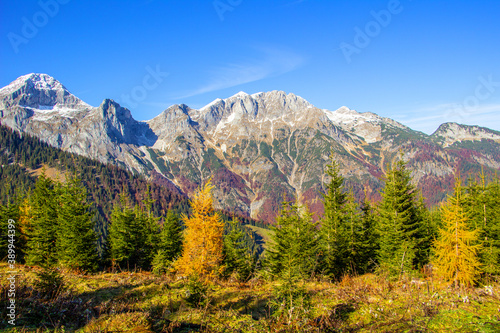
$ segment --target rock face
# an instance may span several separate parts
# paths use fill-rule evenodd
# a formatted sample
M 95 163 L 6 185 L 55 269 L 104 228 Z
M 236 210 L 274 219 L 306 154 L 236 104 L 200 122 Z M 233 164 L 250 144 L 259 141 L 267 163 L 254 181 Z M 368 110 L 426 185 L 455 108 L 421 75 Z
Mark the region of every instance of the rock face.
M 0 90 L 0 119 L 2 123 L 19 131 L 32 134 L 59 148 L 94 158 L 103 162 L 116 164 L 145 175 L 161 175 L 187 195 L 210 177 L 216 186 L 214 193 L 216 205 L 220 208 L 268 221 L 272 221 L 284 197 L 290 199 L 296 197 L 305 202 L 316 212 L 322 212 L 321 195 L 325 179 L 324 170 L 331 151 L 341 166 L 341 171 L 357 196 L 364 196 L 364 189 L 369 197 L 377 197 L 382 175 L 388 164 L 402 152 L 416 181 L 430 204 L 443 199 L 451 186 L 454 172 L 458 170 L 465 174 L 482 166 L 490 173 L 500 170 L 500 133 L 485 128 L 446 123 L 430 136 L 413 130 L 393 120 L 370 113 L 359 113 L 344 106 L 335 111 L 318 109 L 301 97 L 280 91 L 264 92 L 251 95 L 241 92 L 226 99 L 218 99 L 198 110 L 182 105 L 173 105 L 149 122 L 136 122 L 128 110 L 111 100 L 106 100 L 98 107 L 92 107 L 71 94 L 61 83 L 46 74 L 31 74 L 19 78 Z

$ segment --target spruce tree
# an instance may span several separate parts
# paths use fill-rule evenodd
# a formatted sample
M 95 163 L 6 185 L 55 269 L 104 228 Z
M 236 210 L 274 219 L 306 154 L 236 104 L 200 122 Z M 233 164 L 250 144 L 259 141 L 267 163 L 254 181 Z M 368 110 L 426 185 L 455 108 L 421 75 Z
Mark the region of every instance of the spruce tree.
M 117 206 L 114 209 L 111 216 L 110 227 L 108 236 L 112 262 L 118 265 L 122 268 L 131 269 L 138 269 L 136 268 L 148 269 L 150 265 L 147 238 L 147 216 L 136 206 L 132 209 L 128 203 L 126 196 L 122 193 L 121 200 L 121 207 Z
M 425 251 L 422 251 L 420 241 L 424 237 L 424 233 L 422 225 L 422 218 L 416 197 L 416 189 L 411 183 L 411 177 L 404 161 L 401 159 L 392 165 L 387 172 L 385 178 L 385 186 L 382 193 L 382 200 L 378 206 L 379 220 L 377 228 L 379 240 L 378 259 L 380 269 L 394 276 L 410 271 L 426 263 Z
M 471 286 L 476 280 L 480 272 L 480 263 L 477 254 L 481 247 L 477 242 L 477 238 L 479 234 L 479 229 L 471 229 L 468 225 L 468 217 L 464 209 L 463 191 L 460 179 L 457 178 L 454 193 L 454 195 L 449 197 L 446 205 L 442 206 L 443 227 L 438 230 L 438 237 L 434 244 L 434 264 L 436 269 L 437 275 L 445 280 L 453 283 L 455 287 L 462 286 Z
M 180 256 L 182 249 L 182 232 L 179 217 L 171 210 L 168 211 L 159 236 L 158 250 L 153 260 L 153 271 L 156 273 L 165 273 L 174 261 Z
M 437 237 L 437 226 L 430 212 L 425 205 L 424 201 L 424 197 L 419 192 L 419 196 L 416 205 L 416 220 L 419 221 L 419 225 L 418 230 L 415 234 L 416 254 L 415 252 L 416 257 L 415 264 L 417 268 L 420 268 L 428 262 L 431 254 L 432 241 Z
M 144 266 L 150 266 L 159 249 L 160 237 L 160 228 L 159 224 L 160 218 L 153 215 L 153 205 L 155 201 L 151 197 L 150 185 L 148 185 L 145 197 L 142 202 L 144 207 L 144 211 L 143 214 L 145 218 L 145 238 L 146 240 L 144 246 L 145 255 L 145 259 Z
M 362 256 L 358 264 L 360 274 L 366 273 L 372 270 L 375 266 L 377 262 L 378 241 L 376 231 L 376 217 L 374 209 L 365 192 L 365 198 L 361 205 L 361 223 L 362 233 L 360 237 L 360 241 L 363 249 Z
M 29 229 L 26 256 L 26 263 L 30 265 L 54 266 L 57 262 L 57 249 L 56 245 L 57 239 L 58 220 L 59 190 L 52 180 L 46 176 L 43 170 L 36 183 L 35 188 L 31 197 L 32 217 Z
M 500 183 L 498 178 L 497 180 L 489 184 L 486 191 L 487 200 L 486 201 L 488 218 L 482 229 L 483 231 L 480 235 L 480 239 L 483 243 L 483 248 L 480 252 L 480 259 L 483 265 L 483 272 L 492 276 L 500 276 Z
M 311 276 L 317 270 L 319 246 L 318 242 L 317 223 L 313 222 L 311 214 L 306 207 L 299 206 L 298 204 L 292 204 L 288 202 L 284 202 L 280 213 L 276 220 L 276 224 L 271 229 L 275 232 L 272 236 L 271 248 L 267 251 L 266 258 L 266 265 L 273 276 L 279 278 L 284 273 L 285 267 L 285 258 L 289 259 L 287 263 L 296 273 L 304 278 Z
M 486 185 L 484 171 L 480 176 L 480 182 L 469 180 L 464 197 L 464 208 L 468 217 L 468 225 L 471 230 L 478 229 L 478 236 L 477 243 L 483 245 L 478 255 L 483 266 L 483 273 L 490 275 L 500 275 L 500 186 L 498 180 Z
M 227 233 L 224 237 L 224 249 L 223 247 L 224 258 L 223 262 L 225 268 L 224 273 L 228 276 L 234 274 L 237 279 L 245 281 L 249 278 L 255 266 L 255 259 L 253 255 L 249 253 L 248 248 L 245 243 L 244 234 L 237 218 L 236 218 L 226 223 Z
M 327 165 L 326 174 L 330 177 L 330 181 L 327 185 L 326 194 L 323 195 L 324 215 L 321 221 L 320 236 L 321 266 L 321 270 L 324 274 L 333 278 L 339 278 L 345 271 L 347 267 L 346 255 L 347 245 L 345 237 L 346 225 L 346 211 L 345 207 L 347 200 L 347 195 L 344 191 L 343 183 L 345 179 L 340 175 L 338 164 L 331 155 L 331 163 Z
M 92 220 L 89 213 L 89 205 L 87 202 L 87 191 L 81 184 L 79 179 L 75 175 L 67 179 L 65 184 L 62 188 L 60 198 L 60 206 L 58 210 L 58 227 L 57 250 L 59 264 L 72 269 L 87 271 L 95 271 L 98 265 L 97 244 L 97 238 Z
M 346 210 L 346 228 L 344 232 L 346 241 L 346 252 L 344 259 L 346 263 L 345 272 L 351 274 L 365 274 L 373 261 L 375 256 L 374 249 L 375 240 L 373 236 L 373 217 L 367 202 L 365 202 L 363 207 L 364 211 L 360 211 L 359 207 L 355 200 L 353 193 L 350 191 L 347 197 Z

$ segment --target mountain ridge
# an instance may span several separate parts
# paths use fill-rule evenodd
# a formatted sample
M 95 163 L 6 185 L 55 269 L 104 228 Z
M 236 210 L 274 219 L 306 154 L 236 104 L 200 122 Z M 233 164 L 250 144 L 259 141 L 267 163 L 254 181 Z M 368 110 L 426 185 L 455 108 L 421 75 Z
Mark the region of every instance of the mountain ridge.
M 440 184 L 447 184 L 455 171 L 465 172 L 485 166 L 490 174 L 500 169 L 500 132 L 481 127 L 444 123 L 431 135 L 416 131 L 394 120 L 369 112 L 361 113 L 343 106 L 334 111 L 319 109 L 300 96 L 277 90 L 252 94 L 240 92 L 226 99 L 217 99 L 197 110 L 183 104 L 172 105 L 151 120 L 137 122 L 128 109 L 109 99 L 105 99 L 98 107 L 92 107 L 71 94 L 60 82 L 45 74 L 29 74 L 19 78 L 0 90 L 0 121 L 11 128 L 32 134 L 56 147 L 119 166 L 151 177 L 160 175 L 169 184 L 188 194 L 210 177 L 216 186 L 214 192 L 216 207 L 270 222 L 278 210 L 282 199 L 296 197 L 310 205 L 313 211 L 321 213 L 321 195 L 325 179 L 324 169 L 332 149 L 335 159 L 341 164 L 342 173 L 358 197 L 364 196 L 365 189 L 369 197 L 376 198 L 381 185 L 380 178 L 389 163 L 402 152 L 416 181 L 431 205 L 441 200 L 449 188 L 445 185 L 442 193 L 433 193 Z

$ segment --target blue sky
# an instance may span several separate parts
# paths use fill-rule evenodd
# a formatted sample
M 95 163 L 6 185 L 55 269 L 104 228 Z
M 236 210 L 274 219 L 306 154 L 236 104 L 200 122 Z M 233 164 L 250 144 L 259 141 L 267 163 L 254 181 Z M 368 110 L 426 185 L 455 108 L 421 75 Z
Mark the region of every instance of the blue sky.
M 184 103 L 194 108 L 199 108 L 217 98 L 226 98 L 240 91 L 254 93 L 262 91 L 281 90 L 301 96 L 318 107 L 334 110 L 344 105 L 360 112 L 370 111 L 399 121 L 413 128 L 431 134 L 442 122 L 453 121 L 465 124 L 474 124 L 500 130 L 500 1 L 446 1 L 392 0 L 388 1 L 240 0 L 173 1 L 151 0 L 125 1 L 42 0 L 38 1 L 0 1 L 0 86 L 5 86 L 19 76 L 33 72 L 46 73 L 61 81 L 70 91 L 91 105 L 97 106 L 106 98 L 112 98 L 130 109 L 137 120 L 151 119 L 172 104 Z

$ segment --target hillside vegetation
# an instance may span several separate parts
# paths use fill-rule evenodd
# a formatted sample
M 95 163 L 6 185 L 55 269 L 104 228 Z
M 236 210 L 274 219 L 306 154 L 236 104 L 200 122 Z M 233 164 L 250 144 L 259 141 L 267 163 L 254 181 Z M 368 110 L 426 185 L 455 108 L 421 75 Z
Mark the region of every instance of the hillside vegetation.
M 180 215 L 173 207 L 173 200 L 159 189 L 157 197 L 153 197 L 153 184 L 126 172 L 114 182 L 103 176 L 108 170 L 105 166 L 85 160 L 77 164 L 71 155 L 37 161 L 45 164 L 65 162 L 65 179 L 50 178 L 43 169 L 36 180 L 30 176 L 16 178 L 15 168 L 22 170 L 18 175 L 27 175 L 26 166 L 33 157 L 19 136 L 7 131 L 6 136 L 18 141 L 2 150 L 3 162 L 11 181 L 2 183 L 18 195 L 6 195 L 7 203 L 0 206 L 0 256 L 6 263 L 1 265 L 1 328 L 12 329 L 14 319 L 17 331 L 150 332 L 334 332 L 340 331 L 423 332 L 473 331 L 494 332 L 500 330 L 500 180 L 487 181 L 483 172 L 464 181 L 456 174 L 453 194 L 437 209 L 431 211 L 426 208 L 402 157 L 391 164 L 385 172 L 380 202 L 358 201 L 340 173 L 339 166 L 332 153 L 325 175 L 324 214 L 315 219 L 307 206 L 284 197 L 280 212 L 270 230 L 265 230 L 264 225 L 215 210 L 210 180 L 197 189 Z M 115 201 L 108 206 L 97 205 L 106 199 L 105 189 L 116 189 Z M 102 224 L 95 218 L 98 207 L 109 207 Z M 78 177 L 96 169 L 101 172 L 85 182 Z M 15 304 L 15 318 L 9 322 L 8 304 Z M 18 271 L 15 281 L 6 279 L 12 270 Z M 59 153 L 47 147 L 44 155 Z M 29 169 L 39 168 L 40 164 L 32 164 Z

